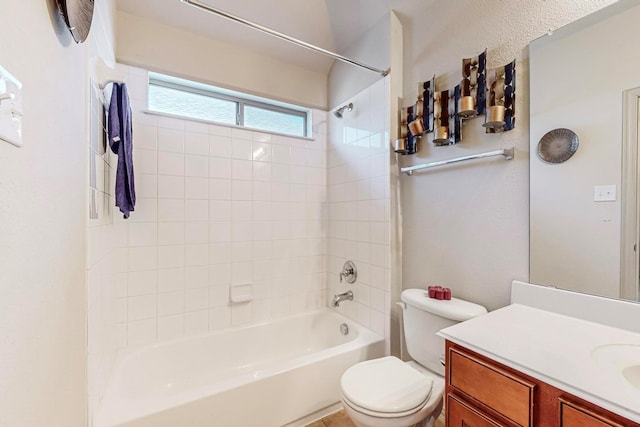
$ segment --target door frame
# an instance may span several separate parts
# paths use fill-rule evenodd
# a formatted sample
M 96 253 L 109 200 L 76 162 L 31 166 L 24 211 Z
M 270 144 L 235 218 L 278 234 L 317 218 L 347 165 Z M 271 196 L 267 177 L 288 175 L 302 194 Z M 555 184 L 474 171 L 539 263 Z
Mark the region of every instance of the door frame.
M 640 221 L 638 217 L 640 212 L 640 185 L 638 185 L 639 174 L 638 169 L 640 162 L 638 157 L 640 153 L 638 146 L 640 144 L 638 127 L 640 123 L 640 87 L 624 91 L 623 96 L 623 135 L 622 160 L 621 239 L 620 298 L 639 301 L 640 269 Z

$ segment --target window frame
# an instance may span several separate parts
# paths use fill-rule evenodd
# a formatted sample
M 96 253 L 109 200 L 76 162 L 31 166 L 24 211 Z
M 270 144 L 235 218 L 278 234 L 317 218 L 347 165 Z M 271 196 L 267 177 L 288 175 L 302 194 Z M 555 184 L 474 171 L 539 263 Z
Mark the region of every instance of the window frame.
M 248 106 L 273 112 L 285 114 L 303 119 L 303 135 L 284 133 L 273 129 L 247 128 L 262 131 L 287 135 L 295 137 L 309 138 L 309 120 L 310 110 L 298 109 L 270 103 L 268 99 L 255 100 L 243 97 L 239 93 L 229 94 L 216 91 L 216 87 L 201 84 L 197 82 L 193 81 L 194 84 L 211 87 L 211 89 L 200 88 L 162 79 L 156 76 L 163 76 L 154 72 L 154 75 L 150 75 L 148 81 L 148 87 L 152 85 L 209 97 L 217 99 L 236 103 L 235 126 L 245 127 L 245 116 L 244 112 L 245 106 Z M 196 120 L 203 120 L 179 113 L 170 113 L 175 115 Z M 147 98 L 147 107 L 150 111 L 162 114 L 165 112 L 152 109 Z M 220 122 L 221 126 L 230 124 Z M 187 80 L 179 79 L 180 81 L 191 82 Z M 165 77 L 173 79 L 170 75 Z

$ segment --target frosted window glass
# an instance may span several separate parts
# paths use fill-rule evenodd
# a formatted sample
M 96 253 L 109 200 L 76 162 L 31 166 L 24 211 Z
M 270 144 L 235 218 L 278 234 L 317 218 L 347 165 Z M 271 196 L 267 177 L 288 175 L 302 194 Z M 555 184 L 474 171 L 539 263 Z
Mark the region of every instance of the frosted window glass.
M 149 109 L 154 111 L 183 116 L 222 123 L 236 125 L 236 114 L 237 102 L 226 100 L 195 93 L 161 86 L 155 85 L 149 85 Z
M 296 136 L 305 136 L 305 121 L 304 117 L 294 115 L 265 109 L 248 105 L 245 105 L 244 112 L 244 126 L 258 129 L 271 131 Z

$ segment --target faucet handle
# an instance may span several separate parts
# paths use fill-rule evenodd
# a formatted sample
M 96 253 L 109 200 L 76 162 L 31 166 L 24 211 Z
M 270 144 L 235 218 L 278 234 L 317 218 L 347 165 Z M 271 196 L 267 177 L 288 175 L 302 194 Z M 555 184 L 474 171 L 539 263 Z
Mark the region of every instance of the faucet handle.
M 357 270 L 355 265 L 353 261 L 348 260 L 344 263 L 342 271 L 339 275 L 340 282 L 341 284 L 344 277 L 347 283 L 351 284 L 355 282 L 357 278 Z

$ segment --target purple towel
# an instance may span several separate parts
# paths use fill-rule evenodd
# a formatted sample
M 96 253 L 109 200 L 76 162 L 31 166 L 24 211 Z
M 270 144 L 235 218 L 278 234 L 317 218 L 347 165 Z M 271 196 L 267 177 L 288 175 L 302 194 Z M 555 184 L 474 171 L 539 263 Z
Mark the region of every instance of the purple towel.
M 123 83 L 114 83 L 109 107 L 108 128 L 109 145 L 114 153 L 118 155 L 118 162 L 116 175 L 115 192 L 115 203 L 123 214 L 125 219 L 129 217 L 129 213 L 134 210 L 136 200 L 134 179 L 132 145 L 132 117 L 126 85 Z

